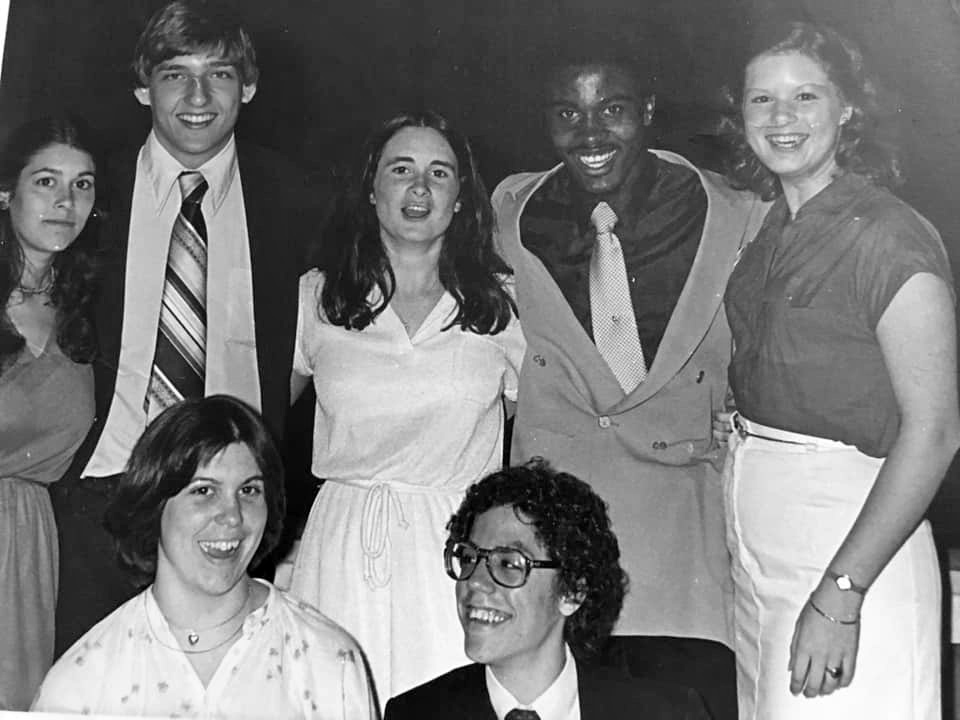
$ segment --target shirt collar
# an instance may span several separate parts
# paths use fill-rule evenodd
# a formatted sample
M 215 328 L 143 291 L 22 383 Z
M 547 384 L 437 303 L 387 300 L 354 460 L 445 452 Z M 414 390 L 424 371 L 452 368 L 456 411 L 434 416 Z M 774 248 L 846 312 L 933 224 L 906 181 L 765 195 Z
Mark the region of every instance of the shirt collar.
M 577 666 L 569 647 L 565 643 L 565 661 L 562 670 L 550 686 L 537 698 L 532 703 L 526 704 L 519 702 L 499 681 L 489 666 L 485 667 L 486 686 L 490 701 L 498 720 L 503 720 L 509 711 L 516 708 L 535 710 L 542 720 L 565 720 L 570 717 L 579 700 Z
M 583 229 L 592 229 L 591 214 L 601 199 L 593 194 L 585 192 L 576 184 L 565 165 L 547 181 L 546 196 L 550 201 L 566 206 L 572 210 L 577 223 Z M 618 217 L 618 225 L 623 224 L 632 225 L 643 214 L 646 203 L 658 179 L 658 158 L 648 151 L 644 151 L 645 157 L 639 160 L 641 171 L 628 181 L 630 185 L 629 201 L 626 208 L 613 208 Z
M 851 207 L 853 199 L 872 183 L 869 178 L 854 172 L 846 171 L 840 171 L 827 186 L 805 202 L 799 209 L 794 220 L 799 220 L 811 215 L 832 216 L 842 213 Z M 776 201 L 773 209 L 785 219 L 790 217 L 785 198 L 781 195 Z
M 179 190 L 175 193 L 178 176 L 187 169 L 168 152 L 158 140 L 155 133 L 151 131 L 141 152 L 141 162 L 152 189 L 158 214 L 163 211 L 164 207 L 172 195 L 179 203 Z M 202 173 L 209 186 L 208 196 L 212 203 L 214 215 L 223 202 L 237 173 L 237 159 L 235 139 L 232 134 L 226 145 L 215 156 L 194 170 Z

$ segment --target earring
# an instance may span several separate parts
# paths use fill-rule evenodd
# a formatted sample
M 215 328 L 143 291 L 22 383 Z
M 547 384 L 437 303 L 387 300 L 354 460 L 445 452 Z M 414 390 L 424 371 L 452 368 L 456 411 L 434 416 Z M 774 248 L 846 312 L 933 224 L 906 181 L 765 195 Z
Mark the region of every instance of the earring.
M 461 204 L 460 201 L 456 201 L 453 208 L 454 213 L 455 213 L 459 212 L 461 208 Z
M 371 192 L 369 195 L 369 200 L 370 204 L 375 205 L 376 205 L 375 195 Z

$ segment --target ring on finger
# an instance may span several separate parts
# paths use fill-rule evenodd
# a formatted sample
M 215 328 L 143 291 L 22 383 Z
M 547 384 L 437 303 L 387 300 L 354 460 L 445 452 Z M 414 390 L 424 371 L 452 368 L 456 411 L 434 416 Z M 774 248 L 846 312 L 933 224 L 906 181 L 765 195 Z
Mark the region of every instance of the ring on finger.
M 834 679 L 838 679 L 842 676 L 843 672 L 842 667 L 830 667 L 825 667 L 825 671 L 830 677 Z

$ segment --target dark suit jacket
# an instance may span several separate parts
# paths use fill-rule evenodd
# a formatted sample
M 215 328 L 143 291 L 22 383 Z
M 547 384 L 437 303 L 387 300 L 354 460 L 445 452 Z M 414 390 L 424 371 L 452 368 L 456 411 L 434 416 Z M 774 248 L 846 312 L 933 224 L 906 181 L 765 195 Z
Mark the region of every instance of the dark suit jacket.
M 710 720 L 698 694 L 693 689 L 631 678 L 614 669 L 590 667 L 578 664 L 578 674 L 581 720 Z M 387 703 L 384 720 L 424 720 L 436 718 L 448 718 L 460 720 L 497 720 L 486 689 L 484 665 L 472 664 L 454 670 L 392 699 Z
M 318 238 L 321 209 L 315 194 L 309 192 L 303 172 L 274 152 L 237 141 L 237 149 L 251 255 L 256 346 L 263 416 L 278 441 L 283 435 L 284 423 L 289 404 L 289 380 L 292 364 L 298 303 L 298 276 L 305 268 L 306 247 Z M 137 152 L 129 151 L 108 160 L 106 167 L 106 195 L 97 199 L 106 208 L 107 216 L 101 227 L 102 261 L 99 293 L 94 310 L 100 354 L 94 364 L 95 376 L 96 420 L 64 478 L 68 484 L 77 480 L 95 448 L 105 423 L 114 391 L 120 352 L 128 241 Z

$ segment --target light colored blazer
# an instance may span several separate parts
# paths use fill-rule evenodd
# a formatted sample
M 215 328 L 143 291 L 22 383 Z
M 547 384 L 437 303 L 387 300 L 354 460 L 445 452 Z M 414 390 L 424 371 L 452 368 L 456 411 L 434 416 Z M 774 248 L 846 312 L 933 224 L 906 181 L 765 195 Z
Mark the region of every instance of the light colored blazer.
M 520 380 L 519 400 L 511 457 L 517 463 L 537 455 L 590 483 L 608 504 L 621 550 L 621 561 L 630 576 L 630 589 L 615 633 L 703 638 L 732 644 L 732 586 L 725 540 L 720 473 L 724 451 L 712 440 L 711 413 L 724 407 L 731 339 L 723 307 L 724 289 L 741 247 L 754 237 L 769 206 L 751 194 L 731 190 L 718 174 L 697 170 L 681 156 L 664 151 L 650 151 L 663 160 L 696 170 L 707 194 L 708 209 L 699 250 L 646 380 L 627 397 L 541 261 L 522 246 L 518 221 L 528 199 L 561 165 L 546 172 L 517 174 L 503 180 L 493 193 L 499 248 L 516 273 L 519 310 L 528 344 Z

